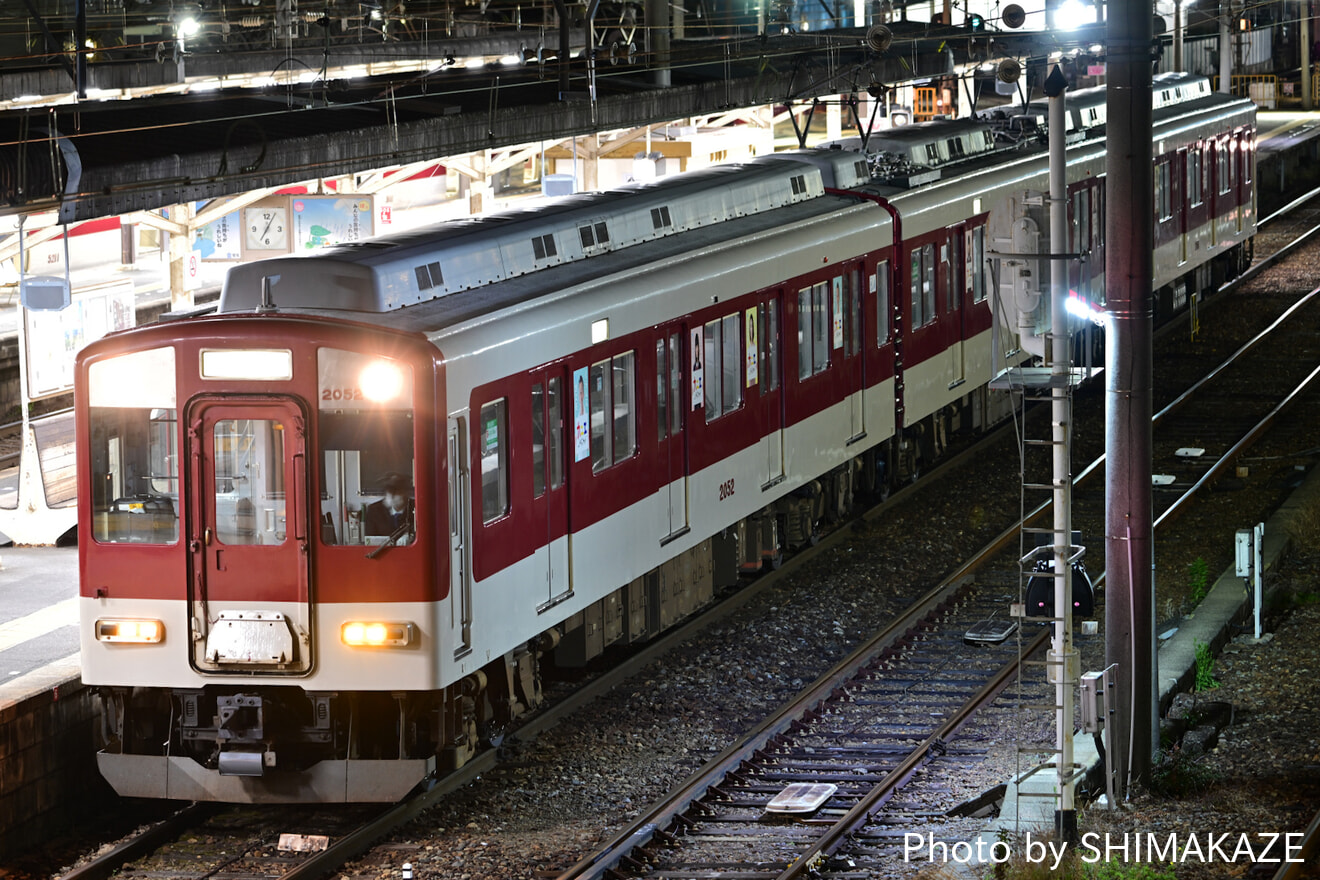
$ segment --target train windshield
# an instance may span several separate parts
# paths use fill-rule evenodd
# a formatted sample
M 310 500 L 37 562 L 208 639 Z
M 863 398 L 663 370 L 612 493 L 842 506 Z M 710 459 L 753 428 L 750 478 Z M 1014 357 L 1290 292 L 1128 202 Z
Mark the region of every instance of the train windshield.
M 414 508 L 413 377 L 411 368 L 401 361 L 337 349 L 321 348 L 318 355 L 319 434 L 321 487 L 320 532 L 324 544 L 377 545 L 387 542 L 402 546 L 415 540 Z
M 97 542 L 171 544 L 178 541 L 178 468 L 175 361 L 173 348 L 157 348 L 93 363 L 89 370 L 90 434 L 92 533 Z

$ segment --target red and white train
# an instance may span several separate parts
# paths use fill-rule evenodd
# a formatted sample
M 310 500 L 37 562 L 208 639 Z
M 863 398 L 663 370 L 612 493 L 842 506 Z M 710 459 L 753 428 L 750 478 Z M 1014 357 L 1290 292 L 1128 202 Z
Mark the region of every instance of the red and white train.
M 845 513 L 856 492 L 911 478 L 953 431 L 980 429 L 1009 413 L 1008 396 L 987 389 L 993 368 L 1029 358 L 1034 326 L 1046 326 L 1035 265 L 996 253 L 1046 252 L 1046 152 L 1027 115 L 1003 123 L 935 122 L 888 131 L 863 154 L 845 149 L 799 151 L 615 191 L 232 269 L 215 313 L 181 317 L 104 338 L 81 353 L 76 371 L 83 680 L 103 694 L 106 740 L 99 767 L 122 795 L 228 802 L 394 800 L 437 767 L 460 765 L 507 722 L 541 703 L 541 663 L 582 664 L 612 645 L 649 639 L 708 599 L 713 589 L 811 539 L 819 521 Z M 1254 229 L 1255 116 L 1251 103 L 1211 93 L 1204 78 L 1171 77 L 1156 83 L 1157 286 L 1163 311 L 1242 268 Z M 1102 89 L 1070 95 L 1070 252 L 1090 252 L 1069 281 L 1084 295 L 1102 301 L 1105 159 Z M 382 519 L 387 490 L 402 520 Z

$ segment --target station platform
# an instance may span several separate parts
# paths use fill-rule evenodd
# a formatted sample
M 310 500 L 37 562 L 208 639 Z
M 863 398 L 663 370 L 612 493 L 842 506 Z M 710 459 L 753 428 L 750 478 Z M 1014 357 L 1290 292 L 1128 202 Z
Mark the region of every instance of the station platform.
M 1257 138 L 1259 151 L 1271 153 L 1285 152 L 1307 141 L 1320 137 L 1320 112 L 1282 111 L 1261 110 L 1257 116 Z
M 0 550 L 0 707 L 25 699 L 70 679 L 77 680 L 80 673 L 77 600 L 78 590 L 77 548 L 29 547 L 7 547 Z

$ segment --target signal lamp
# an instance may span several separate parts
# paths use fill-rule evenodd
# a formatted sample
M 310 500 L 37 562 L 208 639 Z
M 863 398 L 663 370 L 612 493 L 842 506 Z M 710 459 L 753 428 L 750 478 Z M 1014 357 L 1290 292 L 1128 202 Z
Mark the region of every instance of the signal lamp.
M 150 644 L 158 643 L 163 640 L 164 628 L 161 621 L 146 619 L 99 619 L 95 625 L 95 636 L 98 641 L 107 642 Z
M 341 641 L 346 645 L 352 647 L 402 647 L 411 644 L 414 628 L 412 623 L 368 621 L 351 621 L 341 626 Z

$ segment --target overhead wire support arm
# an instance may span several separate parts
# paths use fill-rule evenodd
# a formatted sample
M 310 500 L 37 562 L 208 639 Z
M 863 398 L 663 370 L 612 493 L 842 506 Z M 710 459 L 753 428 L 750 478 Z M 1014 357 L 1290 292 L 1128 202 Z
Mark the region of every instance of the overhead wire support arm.
M 79 74 L 75 71 L 74 66 L 64 54 L 64 49 L 60 41 L 56 38 L 31 0 L 23 0 L 24 5 L 27 9 L 30 16 L 42 33 L 47 51 L 56 57 L 79 91 L 79 97 L 85 97 L 85 81 L 80 81 Z M 84 0 L 78 0 L 78 8 L 82 17 L 83 29 L 85 33 L 85 19 Z M 84 67 L 84 75 L 83 80 L 85 80 L 85 56 L 80 53 L 80 62 Z

